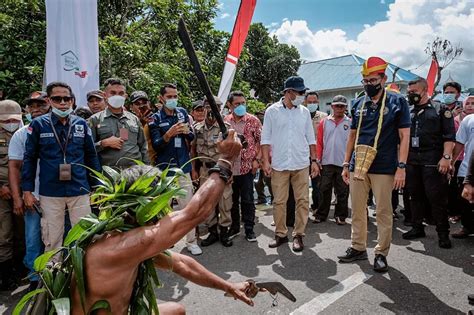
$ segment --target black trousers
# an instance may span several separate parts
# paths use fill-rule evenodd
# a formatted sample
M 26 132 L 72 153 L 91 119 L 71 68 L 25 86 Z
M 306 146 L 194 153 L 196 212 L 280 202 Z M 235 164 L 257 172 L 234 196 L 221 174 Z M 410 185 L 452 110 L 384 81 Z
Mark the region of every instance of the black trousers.
M 461 215 L 461 222 L 464 228 L 470 232 L 468 233 L 474 233 L 474 204 L 469 203 L 467 200 L 461 197 L 459 201 L 460 208 L 459 208 Z M 459 177 L 457 178 L 458 190 L 458 195 L 461 196 L 464 185 L 463 186 L 464 177 Z
M 287 227 L 294 227 L 295 221 L 296 201 L 295 203 L 294 192 L 291 184 L 290 182 L 289 189 L 289 193 L 287 203 L 286 222 Z
M 260 172 L 258 180 L 256 184 L 255 185 L 255 189 L 257 193 L 257 197 L 259 201 L 263 201 L 266 200 L 265 190 L 264 192 L 265 184 L 268 188 L 271 196 L 271 201 L 273 201 L 273 194 L 271 186 L 271 178 L 264 175 L 264 174 L 263 170 L 258 171 Z
M 314 178 L 311 178 L 311 182 L 312 192 L 311 197 L 312 199 L 311 210 L 316 210 L 320 206 L 321 198 L 322 198 L 320 190 L 320 186 L 321 176 L 318 176 Z
M 431 209 L 431 215 L 436 225 L 436 231 L 440 234 L 445 234 L 449 233 L 449 225 L 447 212 L 448 188 L 448 184 L 446 176 L 441 174 L 436 167 L 427 167 L 423 165 L 415 165 L 409 164 L 406 169 L 407 173 L 407 179 L 406 181 L 410 196 L 410 204 L 414 226 L 422 226 L 423 218 L 426 217 L 426 198 Z
M 348 214 L 348 208 L 349 186 L 345 184 L 341 175 L 343 168 L 335 165 L 325 165 L 322 167 L 320 188 L 322 198 L 316 214 L 319 218 L 326 219 L 330 210 L 333 187 L 335 193 L 337 202 L 335 206 L 335 217 L 347 218 Z
M 253 232 L 253 228 L 255 223 L 255 207 L 253 193 L 254 195 L 254 188 L 253 184 L 254 175 L 250 172 L 243 175 L 233 176 L 233 181 L 232 186 L 233 192 L 232 196 L 233 204 L 231 209 L 232 225 L 233 229 L 240 229 L 240 211 L 242 214 L 242 220 L 244 223 L 244 228 L 246 233 Z
M 456 161 L 454 167 L 454 172 L 453 177 L 449 184 L 448 197 L 448 215 L 451 216 L 455 216 L 463 214 L 461 212 L 461 208 L 463 204 L 462 198 L 460 193 L 459 192 L 459 188 L 458 181 L 456 180 L 458 177 L 458 171 L 462 161 Z

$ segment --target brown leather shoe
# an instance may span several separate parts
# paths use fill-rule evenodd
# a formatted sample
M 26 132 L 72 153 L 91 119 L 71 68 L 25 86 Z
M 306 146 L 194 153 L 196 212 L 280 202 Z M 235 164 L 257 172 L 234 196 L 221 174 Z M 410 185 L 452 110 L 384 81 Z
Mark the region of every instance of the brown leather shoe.
M 463 227 L 451 234 L 451 237 L 458 239 L 461 239 L 468 238 L 469 234 L 469 231 Z
M 288 237 L 283 237 L 275 236 L 275 241 L 269 244 L 269 248 L 274 248 L 279 247 L 279 246 L 288 242 Z
M 301 235 L 296 235 L 293 239 L 293 245 L 292 247 L 293 251 L 298 252 L 302 251 L 304 247 L 303 240 Z

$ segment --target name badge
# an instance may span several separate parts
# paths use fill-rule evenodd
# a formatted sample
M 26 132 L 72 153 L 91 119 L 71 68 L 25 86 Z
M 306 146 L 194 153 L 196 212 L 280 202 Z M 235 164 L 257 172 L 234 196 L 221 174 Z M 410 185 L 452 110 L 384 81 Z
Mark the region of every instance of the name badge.
M 59 180 L 62 181 L 67 181 L 71 180 L 72 175 L 71 164 L 60 164 L 59 167 Z
M 414 148 L 418 148 L 419 146 L 419 137 L 411 137 L 412 147 Z
M 180 137 L 176 137 L 174 142 L 175 144 L 175 148 L 181 148 L 182 146 L 182 139 Z
M 169 126 L 169 122 L 163 122 L 159 124 L 159 127 L 164 127 Z

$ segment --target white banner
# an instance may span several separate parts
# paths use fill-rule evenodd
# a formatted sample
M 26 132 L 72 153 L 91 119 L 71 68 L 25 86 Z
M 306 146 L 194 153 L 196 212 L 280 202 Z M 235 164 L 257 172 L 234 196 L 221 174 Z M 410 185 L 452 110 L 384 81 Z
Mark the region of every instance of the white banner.
M 98 35 L 97 0 L 46 0 L 47 34 L 47 44 L 45 74 L 45 84 L 55 81 L 61 81 L 70 85 L 76 97 L 76 102 L 78 106 L 87 106 L 86 95 L 88 91 L 99 89 L 99 58 Z

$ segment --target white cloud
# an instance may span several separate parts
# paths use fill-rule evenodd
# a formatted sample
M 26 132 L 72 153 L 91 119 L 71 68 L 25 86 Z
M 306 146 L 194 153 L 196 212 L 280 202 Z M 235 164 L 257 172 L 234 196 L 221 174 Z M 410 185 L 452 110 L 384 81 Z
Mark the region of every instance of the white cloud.
M 221 19 L 225 19 L 231 16 L 230 15 L 229 13 L 224 13 L 218 17 Z
M 459 61 L 452 63 L 443 74 L 442 81 L 447 78 L 450 72 L 453 79 L 460 81 L 464 86 L 474 87 L 474 0 L 416 0 L 411 1 L 403 0 L 397 0 L 389 6 L 386 20 L 377 22 L 372 25 L 364 25 L 364 29 L 359 33 L 355 39 L 348 38 L 346 32 L 341 29 L 318 30 L 316 31 L 310 30 L 306 21 L 298 20 L 284 20 L 280 27 L 272 32 L 282 42 L 291 44 L 298 48 L 303 59 L 310 60 L 316 60 L 354 53 L 364 57 L 375 55 L 380 56 L 392 63 L 407 69 L 414 69 L 427 60 L 428 57 L 424 51 L 428 43 L 438 36 L 449 40 L 455 45 L 460 44 L 464 50 Z M 426 64 L 415 71 L 419 75 L 426 76 L 430 62 L 426 62 Z M 460 60 L 467 60 L 472 62 L 464 62 Z

